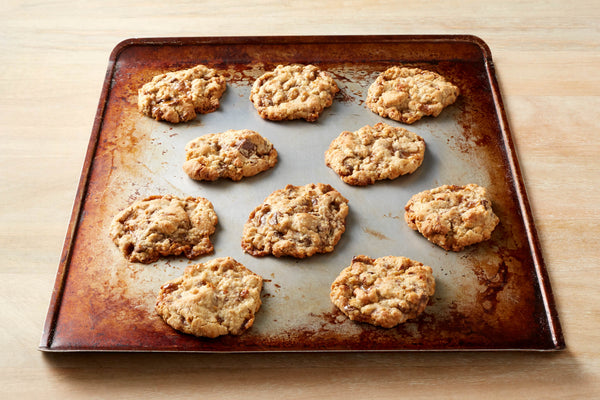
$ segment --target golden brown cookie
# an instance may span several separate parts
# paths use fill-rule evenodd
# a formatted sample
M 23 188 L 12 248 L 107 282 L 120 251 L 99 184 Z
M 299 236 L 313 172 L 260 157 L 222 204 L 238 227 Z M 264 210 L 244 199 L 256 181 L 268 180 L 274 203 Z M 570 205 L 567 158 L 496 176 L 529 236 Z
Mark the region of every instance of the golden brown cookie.
M 388 69 L 379 75 L 373 84 L 369 87 L 366 103 L 367 107 L 375 113 L 391 119 L 409 124 L 416 122 L 424 116 L 438 116 L 445 107 L 455 102 L 459 94 L 459 89 L 440 75 L 434 72 L 420 69 L 395 66 Z
M 245 129 L 243 130 L 230 130 L 220 133 L 203 135 L 189 142 L 186 147 L 186 160 L 182 168 L 192 179 L 199 180 L 213 181 L 220 178 L 227 178 L 237 181 L 245 177 L 253 176 L 274 166 L 277 162 L 277 152 L 270 141 L 254 131 Z
M 243 265 L 230 257 L 213 259 L 205 263 L 188 266 L 181 277 L 170 281 L 162 285 L 156 301 L 155 310 L 167 324 L 179 331 L 197 336 L 213 338 L 227 334 L 240 335 L 253 325 L 256 313 L 261 305 L 261 293 L 263 281 L 262 277 L 252 272 Z
M 488 197 L 485 188 L 474 184 L 469 184 L 465 186 L 445 185 L 418 193 L 409 200 L 405 207 L 405 219 L 410 228 L 417 230 L 425 237 L 432 242 L 447 250 L 460 251 L 467 246 L 484 241 L 489 239 L 499 220 L 492 210 L 491 201 Z
M 334 95 L 340 90 L 329 73 L 322 71 L 314 65 L 295 65 L 278 65 L 275 70 L 264 74 L 254 82 L 251 92 L 250 99 L 262 118 L 270 120 L 285 120 L 304 119 L 308 121 L 316 121 L 325 108 L 331 106 Z
M 209 113 L 215 111 L 220 106 L 220 99 L 226 88 L 226 81 L 224 77 L 218 74 L 216 70 L 203 65 L 199 65 L 192 68 L 171 72 L 155 76 L 152 80 L 144 85 L 138 92 L 138 108 L 140 112 L 158 120 L 163 120 L 173 123 L 189 121 L 195 118 L 198 113 Z
M 372 184 L 379 180 L 388 179 L 394 179 L 401 175 L 412 173 L 420 166 L 423 160 L 425 148 L 425 141 L 419 136 L 403 128 L 395 127 L 382 123 L 378 123 L 373 126 L 366 125 L 355 132 L 345 131 L 333 140 L 325 155 L 326 165 L 334 170 L 345 183 L 362 186 Z
M 348 213 L 347 199 L 329 185 L 319 183 L 300 186 L 287 185 L 284 189 L 277 190 L 267 197 L 263 203 L 252 211 L 244 227 L 242 241 L 242 248 L 248 253 L 254 256 L 264 256 L 272 253 L 275 257 L 288 256 L 299 258 L 309 257 L 317 253 L 331 252 L 345 230 L 345 219 Z
M 386 328 L 390 328 L 416 317 L 424 311 L 430 298 L 435 293 L 435 282 L 431 267 L 404 257 L 389 256 L 373 259 L 364 255 L 354 256 L 350 266 L 344 269 L 335 280 L 331 287 L 330 297 L 332 302 L 336 306 L 353 321 L 362 322 Z
M 110 227 L 110 236 L 126 258 L 132 262 L 151 263 L 157 260 L 160 256 L 179 255 L 183 252 L 187 258 L 192 259 L 204 254 L 212 253 L 213 249 L 209 236 L 214 233 L 218 219 L 212 205 L 207 199 L 200 197 L 188 197 L 184 199 L 169 195 L 163 196 L 152 196 L 134 203 L 118 214 L 114 219 Z

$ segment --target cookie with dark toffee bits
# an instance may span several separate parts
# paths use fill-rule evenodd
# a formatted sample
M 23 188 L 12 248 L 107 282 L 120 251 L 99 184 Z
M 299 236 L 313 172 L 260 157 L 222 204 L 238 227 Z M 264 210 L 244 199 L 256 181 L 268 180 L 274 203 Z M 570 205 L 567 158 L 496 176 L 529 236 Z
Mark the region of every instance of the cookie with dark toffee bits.
M 389 256 L 374 259 L 363 255 L 353 257 L 351 265 L 343 270 L 335 280 L 331 287 L 330 297 L 332 302 L 336 306 L 353 321 L 362 322 L 386 328 L 391 328 L 410 319 L 415 318 L 424 311 L 430 298 L 435 293 L 435 282 L 431 267 L 405 257 Z
M 204 263 L 188 266 L 185 270 L 183 275 L 162 285 L 155 306 L 156 311 L 166 323 L 175 329 L 193 335 L 214 338 L 225 334 L 240 335 L 253 325 L 256 313 L 262 304 L 260 296 L 263 283 L 262 277 L 254 273 L 231 257 L 224 257 L 215 259 Z
M 381 73 L 369 88 L 366 102 L 366 106 L 375 113 L 388 118 L 405 123 L 411 124 L 419 120 L 424 116 L 430 116 L 437 117 L 444 108 L 454 103 L 459 95 L 459 88 L 435 72 L 416 68 L 410 68 L 394 66 Z
M 135 202 L 118 214 L 114 219 L 110 227 L 110 236 L 126 258 L 132 262 L 151 263 L 163 256 L 184 254 L 187 258 L 192 259 L 202 255 L 211 253 L 214 249 L 209 237 L 214 233 L 218 219 L 211 202 L 201 197 L 193 197 L 181 198 L 170 195 L 161 196 L 157 195 Z
M 243 178 L 255 175 L 276 165 L 278 154 L 271 142 L 256 132 L 248 129 L 241 130 L 229 130 L 221 133 L 207 134 L 199 137 L 189 142 L 186 147 L 186 160 L 182 168 L 192 179 L 199 180 L 213 181 L 220 178 L 228 178 L 237 182 Z
M 346 184 L 362 186 L 372 184 L 379 180 L 394 179 L 400 176 L 414 172 L 421 164 L 424 158 L 425 142 L 421 137 L 401 127 L 395 127 L 382 123 L 378 123 L 373 126 L 365 126 L 354 132 L 346 131 L 342 132 L 337 138 L 333 140 L 325 154 L 326 165 L 334 170 Z
M 275 69 L 264 74 L 254 82 L 251 92 L 250 99 L 262 118 L 275 121 L 286 120 L 304 119 L 311 122 L 317 120 L 325 108 L 331 106 L 333 99 L 339 88 L 329 73 L 313 65 L 306 65 L 295 64 L 291 65 L 278 65 Z
M 447 250 L 460 251 L 466 247 L 489 239 L 499 220 L 492 209 L 492 204 L 487 194 L 486 189 L 475 184 L 469 184 L 465 186 L 445 185 L 415 194 L 408 202 L 405 207 L 405 219 L 410 228 L 418 231 L 430 241 Z
M 198 65 L 193 68 L 170 72 L 156 76 L 149 82 L 143 85 L 138 92 L 138 108 L 140 112 L 157 120 L 162 120 L 174 123 L 186 122 L 195 118 L 198 113 L 208 113 L 216 111 L 220 104 L 220 99 L 226 88 L 226 79 L 215 70 L 204 65 Z
M 348 201 L 337 191 L 329 185 L 319 183 L 300 186 L 287 185 L 284 189 L 277 190 L 267 197 L 262 204 L 252 211 L 244 227 L 242 241 L 242 248 L 248 253 L 254 256 L 263 256 L 271 254 L 277 257 L 288 256 L 299 258 L 309 257 L 317 253 L 324 253 L 333 251 L 345 230 L 345 220 L 348 213 Z

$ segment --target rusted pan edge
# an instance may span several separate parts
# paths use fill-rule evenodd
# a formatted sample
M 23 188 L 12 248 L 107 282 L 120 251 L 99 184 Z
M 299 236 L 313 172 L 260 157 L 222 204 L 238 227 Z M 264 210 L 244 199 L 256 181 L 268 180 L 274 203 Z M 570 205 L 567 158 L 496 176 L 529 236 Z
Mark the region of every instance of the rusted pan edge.
M 125 39 L 116 45 L 111 55 L 112 61 L 123 49 L 132 45 L 191 45 L 214 44 L 251 44 L 264 43 L 268 44 L 285 43 L 301 43 L 305 44 L 316 43 L 352 43 L 369 42 L 394 43 L 404 41 L 408 41 L 412 42 L 419 41 L 441 41 L 448 42 L 449 40 L 464 41 L 479 45 L 484 53 L 489 56 L 489 48 L 482 39 L 474 35 L 466 34 L 458 34 L 452 35 L 442 34 L 402 35 L 291 35 L 287 36 L 283 35 L 263 36 L 232 36 L 178 37 L 156 37 L 134 38 Z
M 264 350 L 260 349 L 242 350 L 194 350 L 172 349 L 120 349 L 114 348 L 108 349 L 88 348 L 70 348 L 66 349 L 42 348 L 38 349 L 49 354 L 59 353 L 63 354 L 86 353 L 121 354 L 125 353 L 162 354 L 208 354 L 213 355 L 217 354 L 221 355 L 232 354 L 272 354 L 283 353 L 288 354 L 292 353 L 301 354 L 324 354 L 347 353 L 367 353 L 372 354 L 395 353 L 516 353 L 551 353 L 562 349 L 557 348 L 547 349 L 519 348 L 442 348 L 436 349 L 432 348 L 422 349 L 272 349 Z
M 115 61 L 119 56 L 121 52 L 131 46 L 159 46 L 163 45 L 174 46 L 199 45 L 237 45 L 241 44 L 252 45 L 260 44 L 269 45 L 320 44 L 341 44 L 380 43 L 423 42 L 433 43 L 440 42 L 447 43 L 451 41 L 468 43 L 473 44 L 480 48 L 484 59 L 491 60 L 491 54 L 488 46 L 482 39 L 474 35 L 464 34 L 450 35 L 434 34 L 428 35 L 317 35 L 295 36 L 251 36 L 187 37 L 160 37 L 132 38 L 126 39 L 116 45 L 111 55 L 111 60 Z
M 77 232 L 89 179 L 105 112 L 116 60 L 122 48 L 116 47 L 113 51 L 110 56 L 94 122 L 83 166 L 65 239 L 54 286 L 44 327 L 40 343 L 38 348 L 43 351 L 50 351 L 63 297 L 65 281 L 68 275 L 73 246 L 76 232 Z
M 537 279 L 540 287 L 540 293 L 545 309 L 554 348 L 548 350 L 563 350 L 566 346 L 561 326 L 559 320 L 555 302 L 551 287 L 550 280 L 542 255 L 541 246 L 533 218 L 532 213 L 512 136 L 509 126 L 505 108 L 501 96 L 493 62 L 490 53 L 489 61 L 486 57 L 486 68 L 492 89 L 492 93 L 499 118 L 499 122 L 506 147 L 506 153 L 513 178 L 517 197 L 521 211 L 521 215 L 525 228 L 532 256 Z

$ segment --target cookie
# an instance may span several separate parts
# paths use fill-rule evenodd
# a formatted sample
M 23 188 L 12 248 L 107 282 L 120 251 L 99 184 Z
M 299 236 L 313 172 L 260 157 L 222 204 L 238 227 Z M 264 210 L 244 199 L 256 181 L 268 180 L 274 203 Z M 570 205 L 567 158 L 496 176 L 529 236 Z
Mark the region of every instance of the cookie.
M 425 237 L 432 242 L 447 250 L 460 251 L 467 246 L 484 241 L 489 239 L 499 220 L 492 210 L 491 201 L 487 196 L 486 189 L 475 184 L 469 184 L 465 186 L 445 185 L 413 195 L 405 207 L 405 220 L 411 229 L 417 230 Z
M 167 282 L 161 286 L 156 302 L 155 309 L 157 313 L 168 325 L 179 331 L 196 336 L 214 338 L 226 334 L 240 335 L 253 325 L 256 313 L 261 305 L 261 293 L 263 282 L 262 277 L 252 272 L 243 265 L 230 257 L 213 259 L 205 263 L 188 266 L 181 277 Z
M 445 107 L 454 103 L 459 95 L 459 89 L 440 75 L 434 72 L 420 69 L 394 66 L 381 73 L 368 90 L 366 104 L 369 109 L 380 116 L 390 118 L 394 120 L 409 124 L 416 122 L 424 116 L 438 116 Z
M 251 92 L 250 99 L 262 118 L 275 121 L 284 120 L 304 119 L 308 121 L 316 121 L 325 108 L 331 106 L 334 95 L 340 90 L 329 73 L 322 71 L 314 65 L 295 65 L 278 65 L 274 71 L 265 73 L 254 82 Z
M 333 140 L 325 154 L 326 165 L 334 170 L 345 183 L 362 186 L 372 184 L 379 180 L 394 179 L 401 175 L 412 173 L 420 166 L 423 160 L 425 148 L 425 141 L 419 136 L 403 128 L 390 126 L 383 123 L 378 123 L 373 126 L 366 125 L 355 132 L 345 131 Z
M 334 305 L 338 308 L 353 321 L 362 322 L 386 328 L 391 328 L 410 319 L 414 319 L 424 311 L 430 298 L 435 293 L 435 282 L 431 267 L 404 257 L 389 256 L 373 259 L 364 255 L 354 256 L 350 266 L 344 269 L 335 280 L 331 287 L 330 298 Z
M 299 258 L 309 257 L 317 253 L 332 252 L 345 230 L 345 219 L 348 213 L 348 201 L 342 195 L 329 185 L 319 183 L 302 186 L 287 185 L 284 189 L 275 191 L 265 199 L 264 203 L 252 211 L 243 229 L 242 248 L 248 253 L 254 256 L 263 256 L 271 254 L 277 257 L 288 256 Z
M 213 181 L 220 178 L 228 178 L 237 182 L 244 177 L 253 176 L 274 166 L 277 162 L 277 152 L 270 141 L 254 131 L 245 129 L 243 130 L 230 130 L 220 133 L 203 135 L 189 142 L 186 147 L 186 160 L 182 168 L 192 179 L 199 180 Z
M 126 258 L 132 262 L 151 263 L 164 256 L 185 254 L 187 258 L 192 259 L 204 254 L 212 253 L 213 249 L 209 236 L 214 233 L 218 219 L 212 205 L 207 199 L 200 197 L 188 197 L 184 199 L 169 195 L 163 196 L 153 196 L 135 202 L 117 215 L 110 226 L 110 236 Z
M 157 120 L 162 120 L 174 123 L 189 121 L 195 118 L 198 113 L 209 113 L 217 110 L 220 104 L 219 100 L 226 89 L 226 81 L 224 77 L 218 74 L 216 70 L 203 65 L 198 65 L 193 68 L 171 72 L 155 76 L 151 81 L 142 86 L 138 93 L 138 108 L 140 112 Z

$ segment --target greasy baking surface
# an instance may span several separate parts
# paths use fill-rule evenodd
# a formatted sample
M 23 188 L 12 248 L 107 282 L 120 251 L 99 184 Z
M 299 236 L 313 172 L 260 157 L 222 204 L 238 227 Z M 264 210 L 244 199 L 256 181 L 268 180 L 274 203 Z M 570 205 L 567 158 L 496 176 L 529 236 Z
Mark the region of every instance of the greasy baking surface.
M 224 38 L 131 40 L 118 45 L 111 57 L 106 80 L 41 345 L 46 350 L 217 351 L 503 349 L 559 349 L 564 344 L 503 111 L 487 46 L 471 37 L 342 37 L 334 38 Z M 131 202 L 153 194 L 204 196 L 212 202 L 220 219 L 214 237 L 215 257 L 232 256 L 265 278 L 263 304 L 253 327 L 242 336 L 201 339 L 179 333 L 164 324 L 152 308 L 161 283 L 180 275 L 190 261 L 172 257 L 146 266 L 126 262 L 109 239 L 108 230 L 112 217 Z M 344 131 L 379 122 L 398 124 L 371 113 L 363 104 L 368 86 L 382 70 L 399 63 L 437 71 L 459 87 L 462 95 L 437 118 L 425 118 L 409 128 L 426 140 L 425 162 L 414 174 L 365 188 L 346 185 L 324 164 L 323 155 L 332 139 Z M 241 229 L 249 214 L 270 192 L 288 184 L 300 185 L 312 182 L 329 183 L 351 201 L 346 231 L 334 252 L 301 260 L 269 257 L 258 259 L 243 253 L 240 244 Z M 431 266 L 436 278 L 436 293 L 422 316 L 390 330 L 352 323 L 331 304 L 328 296 L 330 284 L 356 253 L 376 257 L 390 255 L 405 256 Z M 489 241 L 452 255 L 435 246 L 407 227 L 403 220 L 403 206 L 412 194 L 443 184 L 465 184 L 473 182 L 487 187 L 500 223 Z M 279 63 L 314 63 L 333 74 L 341 90 L 316 124 L 303 121 L 273 122 L 261 120 L 247 99 L 254 79 Z M 281 160 L 275 168 L 241 182 L 202 183 L 190 180 L 181 169 L 186 142 L 202 134 L 219 132 L 228 129 L 253 129 L 270 140 L 277 147 Z M 203 62 L 227 75 L 228 85 L 220 109 L 181 126 L 151 120 L 137 112 L 137 89 L 154 74 L 192 66 Z

